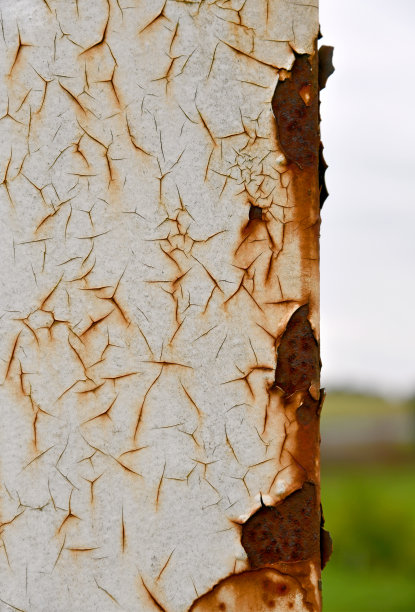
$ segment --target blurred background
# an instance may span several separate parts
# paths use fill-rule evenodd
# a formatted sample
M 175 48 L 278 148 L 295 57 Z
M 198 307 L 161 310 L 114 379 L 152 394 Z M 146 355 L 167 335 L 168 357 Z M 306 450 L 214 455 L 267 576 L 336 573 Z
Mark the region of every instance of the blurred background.
M 322 499 L 327 528 L 334 539 L 334 554 L 323 574 L 324 612 L 415 612 L 415 327 L 414 322 L 415 302 L 415 126 L 413 109 L 415 97 L 415 0 L 320 0 L 321 44 L 333 45 L 335 71 L 321 95 L 322 135 L 328 168 L 326 180 L 330 195 L 322 211 L 321 268 L 321 297 L 323 384 L 328 392 L 322 415 Z

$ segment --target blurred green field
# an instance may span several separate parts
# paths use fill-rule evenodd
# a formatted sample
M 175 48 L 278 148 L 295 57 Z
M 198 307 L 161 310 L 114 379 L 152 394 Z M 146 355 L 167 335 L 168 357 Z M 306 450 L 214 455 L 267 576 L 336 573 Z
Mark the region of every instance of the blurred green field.
M 378 444 L 377 435 L 372 439 L 368 433 L 365 446 L 360 439 L 359 448 L 351 446 L 346 427 L 345 447 L 352 452 L 350 458 L 339 448 L 341 460 L 337 460 L 332 447 L 325 453 L 323 448 L 322 475 L 322 500 L 327 529 L 331 532 L 334 543 L 333 555 L 323 574 L 323 611 L 328 612 L 415 612 L 415 463 L 406 443 L 403 453 L 401 441 L 392 439 L 386 444 L 382 438 L 381 454 L 374 453 L 373 449 Z M 337 429 L 336 421 L 343 427 L 348 411 L 350 425 L 358 430 L 360 418 L 367 419 L 369 415 L 376 422 L 377 414 L 381 415 L 385 409 L 384 400 L 380 400 L 376 409 L 376 398 L 369 397 L 366 408 L 363 396 L 350 396 L 349 400 L 342 395 L 329 397 L 325 408 L 326 414 L 322 422 L 323 438 Z M 394 404 L 389 406 L 389 414 L 392 419 L 406 410 L 412 418 L 408 405 Z M 337 431 L 338 446 L 341 446 L 341 432 Z M 399 453 L 393 453 L 393 446 L 400 446 Z M 359 407 L 356 411 L 356 401 Z

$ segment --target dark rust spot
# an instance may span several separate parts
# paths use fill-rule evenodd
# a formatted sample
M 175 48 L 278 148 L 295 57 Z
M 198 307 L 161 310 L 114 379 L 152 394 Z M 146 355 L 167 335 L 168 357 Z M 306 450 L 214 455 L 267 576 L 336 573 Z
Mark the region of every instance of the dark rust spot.
M 308 319 L 308 305 L 306 304 L 297 309 L 291 317 L 283 334 L 278 349 L 275 385 L 279 387 L 288 395 L 298 391 L 307 391 L 312 383 L 318 381 L 320 368 L 319 349 L 312 328 Z
M 262 220 L 262 208 L 259 207 L 252 204 L 251 204 L 249 212 L 249 220 L 260 219 Z
M 266 221 L 263 217 L 263 209 L 253 204 L 250 204 L 248 219 L 241 229 L 241 242 L 238 247 L 237 252 L 245 243 L 248 237 L 256 236 L 255 234 L 261 227 L 266 226 Z
M 288 593 L 289 589 L 288 585 L 284 582 L 276 582 L 267 579 L 263 581 L 263 590 L 268 593 L 272 595 L 283 595 Z
M 296 491 L 275 506 L 264 506 L 251 516 L 243 526 L 241 542 L 247 553 L 250 564 L 254 569 L 277 563 L 290 563 L 304 561 L 311 558 L 319 552 L 319 535 L 320 519 L 316 496 L 316 486 L 308 481 L 302 488 Z M 277 588 L 280 595 L 286 593 L 288 586 L 284 583 L 278 583 Z

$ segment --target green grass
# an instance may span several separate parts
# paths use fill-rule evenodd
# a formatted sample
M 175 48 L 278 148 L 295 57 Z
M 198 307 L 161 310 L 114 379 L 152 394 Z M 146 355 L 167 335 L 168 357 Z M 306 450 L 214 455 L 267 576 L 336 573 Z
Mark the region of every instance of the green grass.
M 372 572 L 366 571 L 359 573 L 338 568 L 334 564 L 324 570 L 323 581 L 323 612 L 413 612 L 415 608 L 415 586 L 413 577 L 403 576 L 396 573 L 390 574 L 384 571 Z
M 415 612 L 415 471 L 413 465 L 377 466 L 355 466 L 347 467 L 343 466 L 322 466 L 322 499 L 327 528 L 331 533 L 334 543 L 334 552 L 332 558 L 323 573 L 324 612 Z
M 351 421 L 353 417 L 365 415 L 375 418 L 380 415 L 393 412 L 395 414 L 399 412 L 407 412 L 410 407 L 408 400 L 398 399 L 395 400 L 373 395 L 366 395 L 362 393 L 358 393 L 334 391 L 328 393 L 323 408 L 323 414 L 324 418 L 348 417 Z

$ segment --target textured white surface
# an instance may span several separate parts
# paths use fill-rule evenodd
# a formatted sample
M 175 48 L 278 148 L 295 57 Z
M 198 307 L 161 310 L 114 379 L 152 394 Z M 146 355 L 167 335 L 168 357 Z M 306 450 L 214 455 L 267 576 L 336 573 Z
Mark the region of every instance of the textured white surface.
M 271 101 L 281 69 L 291 69 L 294 51 L 311 53 L 318 28 L 316 8 L 290 1 L 230 0 L 217 1 L 101 0 L 2 0 L 0 39 L 0 87 L 1 333 L 0 440 L 1 500 L 0 597 L 5 609 L 39 611 L 158 610 L 152 596 L 168 611 L 183 611 L 221 579 L 248 566 L 236 523 L 259 507 L 259 493 L 274 501 L 290 490 L 290 468 L 278 477 L 287 416 L 277 410 L 264 435 L 264 424 L 276 363 L 275 344 L 290 316 L 309 293 L 298 243 L 304 220 L 290 197 L 290 176 L 278 146 Z M 265 222 L 244 233 L 251 203 L 264 209 Z M 311 225 L 319 213 L 309 211 Z M 317 309 L 310 318 L 317 328 Z

